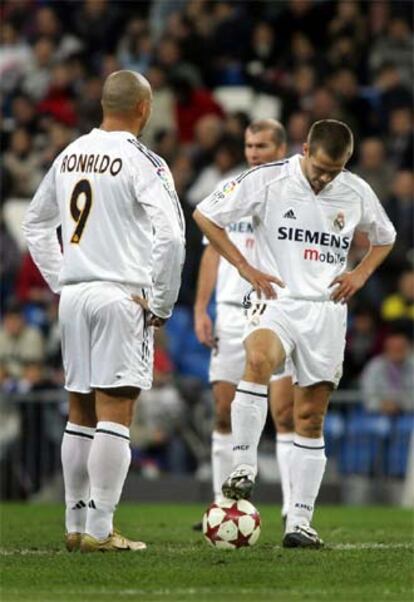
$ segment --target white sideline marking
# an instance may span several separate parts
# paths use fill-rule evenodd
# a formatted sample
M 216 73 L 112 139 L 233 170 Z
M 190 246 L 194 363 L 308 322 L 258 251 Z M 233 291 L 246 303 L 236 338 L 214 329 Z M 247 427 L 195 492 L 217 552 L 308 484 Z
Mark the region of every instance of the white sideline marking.
M 396 543 L 392 544 L 378 543 L 360 543 L 358 544 L 347 543 L 343 544 L 326 545 L 328 549 L 345 550 L 378 550 L 401 549 L 410 549 L 414 550 L 414 543 Z
M 373 543 L 351 543 L 327 544 L 326 547 L 321 549 L 336 550 L 344 551 L 361 550 L 383 550 L 404 549 L 414 551 L 414 543 L 390 543 L 390 544 L 371 542 Z M 58 555 L 69 554 L 65 550 L 29 549 L 10 549 L 0 548 L 0 556 L 9 556 L 16 555 L 27 556 Z M 276 550 L 284 550 L 283 546 L 272 546 Z

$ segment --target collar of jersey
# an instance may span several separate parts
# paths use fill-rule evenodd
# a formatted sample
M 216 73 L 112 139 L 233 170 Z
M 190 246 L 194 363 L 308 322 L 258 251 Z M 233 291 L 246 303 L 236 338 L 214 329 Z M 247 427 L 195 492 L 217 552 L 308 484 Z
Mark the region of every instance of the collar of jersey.
M 124 136 L 130 138 L 131 136 L 135 138 L 135 137 L 131 132 L 123 130 L 115 131 L 107 131 L 100 128 L 93 128 L 92 133 L 93 133 L 106 136 L 111 135 Z
M 301 166 L 300 161 L 303 157 L 303 155 L 297 154 L 292 157 L 292 161 L 295 175 L 299 175 L 298 176 L 302 184 L 306 189 L 307 191 L 311 193 L 315 200 L 321 200 L 324 194 L 325 193 L 330 191 L 333 184 L 333 182 L 329 183 L 319 194 L 315 194 L 304 174 Z

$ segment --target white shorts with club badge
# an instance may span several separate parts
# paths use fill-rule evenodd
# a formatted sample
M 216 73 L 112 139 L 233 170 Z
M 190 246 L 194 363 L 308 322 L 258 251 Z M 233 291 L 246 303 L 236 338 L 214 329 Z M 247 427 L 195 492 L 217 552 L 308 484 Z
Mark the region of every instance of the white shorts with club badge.
M 63 361 L 65 373 L 65 388 L 71 392 L 87 393 L 96 388 L 136 387 L 145 390 L 150 389 L 152 384 L 153 358 L 153 328 L 146 325 L 146 318 L 144 310 L 132 300 L 131 295 L 147 296 L 144 289 L 133 290 L 125 285 L 106 282 L 90 282 L 63 286 L 59 308 L 59 321 L 61 336 Z
M 241 306 L 224 303 L 219 303 L 217 306 L 217 311 L 214 334 L 215 336 L 216 348 L 212 351 L 209 372 L 209 379 L 210 383 L 221 381 L 228 382 L 237 385 L 242 378 L 244 372 L 246 355 L 243 342 L 247 323 L 246 310 Z M 276 380 L 293 375 L 294 371 L 293 365 L 289 357 L 285 362 L 285 366 L 272 376 L 271 381 Z
M 336 388 L 342 375 L 342 368 L 345 346 L 346 325 L 347 317 L 347 306 L 343 304 L 337 304 L 332 301 L 313 301 L 284 297 L 265 303 L 253 301 L 247 313 L 247 324 L 244 339 L 256 330 L 265 329 L 271 330 L 277 334 L 283 346 L 287 357 L 291 356 L 294 368 L 294 381 L 300 386 L 307 386 L 324 381 L 331 382 Z

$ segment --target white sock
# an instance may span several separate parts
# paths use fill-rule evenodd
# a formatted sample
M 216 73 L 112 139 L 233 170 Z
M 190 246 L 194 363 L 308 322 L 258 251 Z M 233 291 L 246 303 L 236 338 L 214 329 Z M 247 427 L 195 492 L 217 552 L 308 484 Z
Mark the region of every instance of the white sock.
M 213 484 L 214 500 L 217 502 L 223 501 L 224 497 L 221 490 L 222 484 L 232 471 L 233 461 L 233 439 L 231 433 L 220 433 L 216 431 L 213 431 L 212 436 L 212 446 L 211 450 L 212 456 L 212 470 Z
M 65 524 L 66 532 L 71 533 L 75 532 L 83 533 L 85 529 L 87 506 L 89 495 L 89 479 L 87 467 L 88 459 L 91 447 L 94 437 L 95 429 L 67 422 L 61 445 L 61 457 L 63 472 L 66 510 L 65 513 Z
M 292 484 L 290 505 L 287 520 L 287 532 L 296 525 L 301 524 L 310 524 L 313 516 L 314 506 L 320 487 L 325 470 L 326 462 L 324 438 L 308 438 L 295 434 L 290 464 L 291 484 Z
M 290 433 L 277 433 L 276 438 L 276 457 L 279 469 L 282 493 L 282 510 L 281 512 L 282 516 L 287 516 L 290 504 L 291 490 L 290 463 L 293 448 L 294 432 Z
M 231 407 L 231 419 L 233 439 L 233 467 L 238 468 L 242 467 L 251 470 L 255 477 L 257 473 L 257 450 L 261 434 L 265 425 L 268 406 L 268 389 L 266 385 L 258 384 L 245 381 L 240 381 L 233 401 Z
M 112 520 L 114 512 L 119 501 L 130 463 L 131 457 L 129 442 L 129 428 L 120 424 L 112 422 L 100 421 L 97 425 L 94 439 L 89 456 L 88 469 L 90 484 L 90 500 L 88 506 L 85 532 L 98 539 L 106 539 L 113 530 Z

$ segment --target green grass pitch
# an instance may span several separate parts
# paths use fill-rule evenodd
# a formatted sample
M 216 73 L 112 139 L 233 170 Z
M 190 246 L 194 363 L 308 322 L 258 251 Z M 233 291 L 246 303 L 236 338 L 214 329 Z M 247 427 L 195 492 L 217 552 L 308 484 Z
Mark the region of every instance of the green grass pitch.
M 191 530 L 192 523 L 199 519 L 204 508 L 194 505 L 121 505 L 117 515 L 117 526 L 129 536 L 147 541 L 148 549 L 141 553 L 100 554 L 86 555 L 66 553 L 62 543 L 63 506 L 59 505 L 2 504 L 1 509 L 1 602 L 52 602 L 157 601 L 180 602 L 279 602 L 301 601 L 309 602 L 414 601 L 413 574 L 414 567 L 413 514 L 408 510 L 372 507 L 367 508 L 319 507 L 314 522 L 327 545 L 323 550 L 285 550 L 281 548 L 281 527 L 278 507 L 260 506 L 263 524 L 261 538 L 254 548 L 231 551 L 220 551 L 210 548 L 200 535 Z

